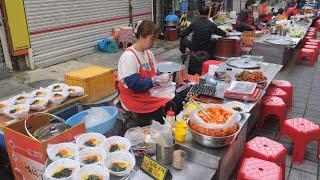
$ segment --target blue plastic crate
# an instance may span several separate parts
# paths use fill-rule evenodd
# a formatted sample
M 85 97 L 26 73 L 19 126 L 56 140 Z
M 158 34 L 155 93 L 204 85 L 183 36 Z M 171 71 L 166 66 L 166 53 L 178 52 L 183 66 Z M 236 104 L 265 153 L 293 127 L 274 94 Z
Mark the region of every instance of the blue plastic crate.
M 102 124 L 99 124 L 93 127 L 87 129 L 88 132 L 95 132 L 104 134 L 111 130 L 113 127 L 116 121 L 118 112 L 117 108 L 112 106 L 100 106 L 104 109 L 111 115 L 110 119 L 104 119 L 106 120 L 100 123 Z M 88 113 L 88 110 L 86 110 L 78 113 L 66 120 L 66 124 L 73 126 L 78 124 L 82 122 L 85 118 L 85 117 Z

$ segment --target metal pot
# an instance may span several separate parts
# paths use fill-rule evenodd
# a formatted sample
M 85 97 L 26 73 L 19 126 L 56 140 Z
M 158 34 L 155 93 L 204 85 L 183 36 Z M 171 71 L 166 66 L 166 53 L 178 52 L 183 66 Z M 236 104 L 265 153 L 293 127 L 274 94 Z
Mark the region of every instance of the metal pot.
M 230 144 L 232 144 L 235 139 L 240 131 L 240 127 L 238 122 L 238 131 L 235 132 L 235 133 L 228 136 L 222 137 L 216 137 L 203 135 L 199 133 L 192 130 L 189 125 L 189 121 L 188 123 L 188 127 L 191 133 L 193 140 L 202 145 L 208 147 L 216 147 L 214 148 L 224 147 Z
M 28 118 L 27 117 L 24 123 L 27 134 L 32 138 L 36 140 L 42 141 L 59 134 L 60 133 L 71 127 L 72 126 L 67 125 L 63 119 L 54 115 L 47 113 L 38 112 L 33 114 Z M 60 121 L 62 123 L 51 123 L 41 127 L 35 130 L 33 134 L 29 132 L 27 124 L 27 120 L 33 116 L 37 116 L 35 115 L 47 115 L 52 117 Z

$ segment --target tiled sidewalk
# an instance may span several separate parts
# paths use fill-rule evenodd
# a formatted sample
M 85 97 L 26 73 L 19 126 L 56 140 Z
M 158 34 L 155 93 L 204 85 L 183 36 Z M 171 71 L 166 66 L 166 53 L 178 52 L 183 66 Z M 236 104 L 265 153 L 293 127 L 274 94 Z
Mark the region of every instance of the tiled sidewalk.
M 294 86 L 294 105 L 292 109 L 288 110 L 288 118 L 303 117 L 312 121 L 320 125 L 320 63 L 318 63 L 313 67 L 307 66 L 305 62 L 303 65 L 295 65 L 289 73 L 285 72 L 278 73 L 277 79 L 282 79 L 290 81 Z M 303 164 L 299 165 L 293 164 L 291 160 L 293 147 L 290 138 L 283 137 L 280 141 L 287 149 L 288 153 L 287 157 L 286 170 L 286 179 L 293 180 L 313 180 L 320 179 L 320 173 L 319 160 L 317 156 L 317 146 L 316 142 L 313 142 L 308 145 L 305 156 L 305 160 Z M 273 139 L 277 136 L 278 130 L 279 129 L 278 122 L 273 120 L 267 120 L 266 123 L 262 129 L 258 131 L 255 135 L 264 136 Z

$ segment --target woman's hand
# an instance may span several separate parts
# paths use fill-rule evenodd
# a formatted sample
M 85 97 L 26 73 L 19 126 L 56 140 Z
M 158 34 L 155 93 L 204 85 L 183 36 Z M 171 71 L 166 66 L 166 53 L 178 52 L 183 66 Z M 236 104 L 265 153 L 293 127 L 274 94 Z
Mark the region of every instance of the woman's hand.
M 154 85 L 164 85 L 169 83 L 171 79 L 171 74 L 167 73 L 163 73 L 165 74 L 162 74 L 158 76 L 156 76 L 152 78 L 153 84 Z

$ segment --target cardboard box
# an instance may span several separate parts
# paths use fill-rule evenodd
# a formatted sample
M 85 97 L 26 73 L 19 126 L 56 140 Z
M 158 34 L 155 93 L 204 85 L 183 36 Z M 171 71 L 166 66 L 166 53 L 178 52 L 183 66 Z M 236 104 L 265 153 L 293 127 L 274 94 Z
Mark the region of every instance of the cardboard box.
M 4 128 L 4 134 L 7 150 L 14 175 L 16 180 L 40 180 L 45 178 L 43 176 L 45 168 L 45 164 L 48 158 L 46 153 L 47 145 L 71 141 L 73 141 L 75 136 L 82 134 L 86 132 L 84 123 L 79 124 L 59 134 L 44 141 L 35 140 L 27 134 L 24 123 L 26 121 L 19 121 Z M 27 127 L 30 133 L 33 133 L 37 129 L 45 125 L 50 123 L 50 116 L 44 114 L 35 116 L 31 116 L 27 121 Z
M 65 83 L 71 86 L 78 86 L 83 87 L 85 92 L 88 96 L 84 101 L 88 103 L 93 102 L 104 98 L 107 96 L 114 94 L 116 91 L 114 74 L 112 69 L 98 66 L 90 66 L 88 67 L 69 72 L 65 74 Z

